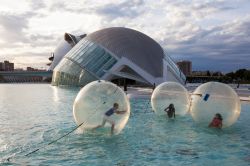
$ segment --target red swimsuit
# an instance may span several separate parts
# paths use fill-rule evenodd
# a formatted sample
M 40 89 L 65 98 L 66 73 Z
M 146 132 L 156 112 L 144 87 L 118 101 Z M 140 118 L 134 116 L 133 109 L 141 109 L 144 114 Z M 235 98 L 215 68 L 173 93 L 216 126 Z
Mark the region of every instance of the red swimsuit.
M 218 127 L 218 128 L 222 126 L 222 121 L 220 119 L 216 118 L 215 117 L 211 123 L 211 127 Z

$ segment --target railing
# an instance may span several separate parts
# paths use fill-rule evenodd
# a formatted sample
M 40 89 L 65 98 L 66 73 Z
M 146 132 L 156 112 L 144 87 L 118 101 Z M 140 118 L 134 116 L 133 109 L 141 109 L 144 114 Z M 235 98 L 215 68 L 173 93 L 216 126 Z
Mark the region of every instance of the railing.
M 30 77 L 36 76 L 51 77 L 52 75 L 52 71 L 0 71 L 0 76 L 32 76 Z
M 169 56 L 166 50 L 164 50 L 164 56 L 165 54 L 164 59 L 165 61 L 166 59 L 166 61 L 171 68 L 174 72 L 174 73 L 176 76 L 177 77 L 182 81 L 183 81 L 183 84 L 186 80 L 186 77 L 183 73 L 178 67 L 175 63 L 173 59 Z

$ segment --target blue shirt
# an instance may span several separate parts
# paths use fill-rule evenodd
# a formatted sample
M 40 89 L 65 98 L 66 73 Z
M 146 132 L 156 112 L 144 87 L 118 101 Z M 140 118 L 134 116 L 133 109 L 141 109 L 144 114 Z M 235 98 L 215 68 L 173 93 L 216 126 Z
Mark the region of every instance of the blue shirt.
M 112 108 L 110 109 L 106 112 L 105 113 L 106 116 L 110 116 L 115 113 L 115 110 L 116 109 Z

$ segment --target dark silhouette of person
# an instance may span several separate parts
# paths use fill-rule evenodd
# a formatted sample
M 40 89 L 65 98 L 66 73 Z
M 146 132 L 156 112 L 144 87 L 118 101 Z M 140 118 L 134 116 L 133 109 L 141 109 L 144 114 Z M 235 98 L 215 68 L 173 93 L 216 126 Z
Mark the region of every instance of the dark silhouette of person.
M 174 104 L 171 103 L 168 107 L 164 109 L 165 113 L 166 111 L 169 119 L 170 118 L 174 117 L 175 119 L 175 111 Z

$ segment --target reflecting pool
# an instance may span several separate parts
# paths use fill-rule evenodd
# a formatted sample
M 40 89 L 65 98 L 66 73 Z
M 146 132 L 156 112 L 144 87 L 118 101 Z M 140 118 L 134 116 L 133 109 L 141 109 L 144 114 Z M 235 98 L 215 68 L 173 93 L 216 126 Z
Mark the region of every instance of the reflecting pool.
M 242 111 L 239 120 L 232 126 L 221 131 L 207 128 L 203 128 L 196 125 L 189 114 L 183 117 L 178 117 L 174 120 L 169 120 L 162 116 L 157 116 L 152 112 L 149 99 L 135 98 L 131 99 L 131 116 L 125 128 L 119 135 L 111 136 L 109 130 L 103 129 L 93 132 L 87 132 L 82 134 L 77 131 L 62 139 L 61 140 L 26 157 L 24 155 L 35 149 L 43 146 L 72 130 L 76 125 L 73 118 L 72 111 L 73 102 L 80 88 L 66 88 L 54 87 L 47 84 L 0 84 L 0 124 L 1 128 L 0 137 L 0 163 L 4 165 L 15 165 L 19 164 L 24 165 L 117 165 L 122 166 L 139 165 L 216 165 L 250 165 L 250 103 L 242 102 Z M 9 157 L 13 157 L 8 163 L 4 159 Z

